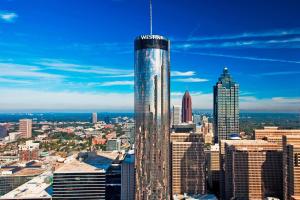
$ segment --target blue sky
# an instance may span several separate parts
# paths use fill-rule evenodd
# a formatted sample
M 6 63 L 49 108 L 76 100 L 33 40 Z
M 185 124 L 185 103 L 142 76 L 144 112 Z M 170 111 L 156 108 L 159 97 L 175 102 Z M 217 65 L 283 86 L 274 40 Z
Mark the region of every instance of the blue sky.
M 142 0 L 25 0 L 0 0 L 0 111 L 41 110 L 72 110 L 127 111 L 133 109 L 133 41 L 136 36 L 149 33 L 148 0 Z M 240 105 L 241 109 L 246 110 L 300 112 L 300 106 L 300 2 L 296 0 L 275 0 L 271 1 L 251 0 L 191 0 L 187 1 L 171 0 L 153 0 L 153 32 L 168 37 L 171 41 L 171 62 L 172 76 L 171 80 L 172 104 L 180 104 L 181 97 L 186 89 L 190 90 L 194 108 L 212 109 L 212 88 L 225 65 L 236 80 L 240 85 L 241 90 Z

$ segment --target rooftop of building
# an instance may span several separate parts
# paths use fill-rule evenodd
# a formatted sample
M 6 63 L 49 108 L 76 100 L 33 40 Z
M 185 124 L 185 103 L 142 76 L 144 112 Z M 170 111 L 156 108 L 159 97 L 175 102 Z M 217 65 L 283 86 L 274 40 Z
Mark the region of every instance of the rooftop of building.
M 114 162 L 118 161 L 120 154 L 117 152 L 87 152 L 83 153 L 79 153 L 77 158 L 74 157 L 66 160 L 66 163 L 56 170 L 54 173 L 105 173 L 108 169 Z
M 175 194 L 177 195 L 173 195 L 173 199 L 176 200 L 217 200 L 217 197 L 216 196 L 212 194 L 199 195 L 195 195 L 179 194 Z
M 279 127 L 273 126 L 266 126 L 262 129 L 256 129 L 253 131 L 258 132 L 264 132 L 262 133 L 269 132 L 300 132 L 300 129 L 280 129 Z
M 27 163 L 15 163 L 11 165 L 5 166 L 1 166 L 0 171 L 0 176 L 33 176 L 38 175 L 44 172 L 46 170 L 42 168 L 41 167 L 40 163 L 36 162 L 29 162 Z
M 0 198 L 0 199 L 4 199 L 8 200 L 13 199 L 36 199 L 40 198 L 47 199 L 51 199 L 51 195 L 49 189 L 49 188 L 51 184 L 51 179 L 52 173 L 48 171 L 36 177 L 22 185 L 13 190 L 6 194 L 1 197 Z

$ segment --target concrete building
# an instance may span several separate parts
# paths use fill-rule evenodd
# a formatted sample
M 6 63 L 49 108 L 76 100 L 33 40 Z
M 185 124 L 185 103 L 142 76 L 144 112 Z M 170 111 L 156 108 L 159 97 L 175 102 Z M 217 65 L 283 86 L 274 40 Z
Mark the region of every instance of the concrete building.
M 178 105 L 173 105 L 172 116 L 172 125 L 177 125 L 181 123 L 181 107 Z
M 24 161 L 37 160 L 39 159 L 39 143 L 35 143 L 31 140 L 27 140 L 25 145 L 20 145 L 18 146 L 19 150 L 18 149 L 19 157 L 20 161 Z
M 21 119 L 19 122 L 19 131 L 21 134 L 21 138 L 31 138 L 32 136 L 32 120 L 30 119 Z
M 224 171 L 225 183 L 224 181 L 225 188 L 225 192 L 221 198 L 227 200 L 234 199 L 263 199 L 271 197 L 282 199 L 282 151 L 280 146 L 276 144 L 261 140 L 248 140 L 240 141 L 235 140 L 235 141 L 225 141 Z
M 269 127 L 264 127 L 264 129 L 255 129 L 254 132 L 254 138 L 257 140 L 266 140 L 272 142 L 274 142 L 280 145 L 282 144 L 282 136 L 293 135 L 300 135 L 300 129 L 279 129 L 278 127 L 272 126 L 267 126 Z
M 6 137 L 7 137 L 8 133 L 7 135 L 7 125 L 5 124 L 0 124 L 0 139 L 2 139 Z
M 193 116 L 193 123 L 197 125 L 195 126 L 200 126 L 202 121 L 201 119 L 201 115 L 195 114 Z
M 60 199 L 74 199 L 75 196 L 77 200 L 81 199 L 104 199 L 102 200 L 118 199 L 120 198 L 121 176 L 120 171 L 115 171 L 114 167 L 119 166 L 119 154 L 112 152 L 102 152 L 98 154 L 94 152 L 89 152 L 85 153 L 80 153 L 77 158 L 69 158 L 65 165 L 59 168 L 54 172 L 53 179 L 53 200 Z M 117 172 L 118 174 L 114 174 Z
M 39 175 L 43 173 L 45 170 L 40 167 L 42 166 L 38 164 L 40 163 L 31 162 L 21 166 L 14 165 L 2 166 L 0 169 L 0 196 L 5 194 L 13 190 L 26 182 L 30 180 L 34 177 Z
M 92 114 L 92 123 L 95 124 L 98 122 L 97 115 L 97 113 L 95 112 L 93 113 Z
M 228 68 L 225 67 L 222 74 L 214 87 L 214 105 L 213 109 L 214 123 L 214 139 L 216 144 L 220 140 L 224 140 L 229 139 L 229 136 L 233 133 L 239 133 L 239 86 L 233 79 L 229 73 Z
M 220 168 L 220 161 L 219 148 L 219 144 L 214 144 L 216 145 L 212 145 L 211 148 L 208 153 L 207 160 L 207 164 L 208 182 L 209 188 L 213 191 L 217 193 L 219 193 L 219 186 Z
M 174 125 L 172 127 L 172 131 L 176 133 L 185 133 L 196 132 L 196 125 L 192 123 L 180 123 L 182 124 Z
M 121 145 L 121 140 L 119 139 L 109 139 L 108 141 L 107 139 L 106 147 L 106 151 L 120 151 Z
M 191 194 L 206 194 L 206 186 L 205 163 L 205 159 L 203 143 L 202 135 L 197 133 L 171 133 L 171 144 L 172 166 L 172 191 L 173 195 L 177 195 L 186 193 Z
M 21 137 L 21 132 L 13 132 L 9 133 L 9 141 L 13 142 L 14 141 L 15 141 Z
M 204 116 L 203 116 L 201 128 L 201 132 L 203 133 L 204 139 L 205 144 L 212 144 L 213 142 L 214 137 L 213 128 L 213 124 L 208 122 L 208 118 Z
M 121 200 L 134 200 L 135 198 L 135 180 L 134 157 L 134 151 L 129 151 L 122 163 L 121 168 Z
M 51 179 L 52 173 L 50 172 L 46 172 L 42 174 L 37 176 L 20 186 L 8 193 L 0 197 L 0 199 L 11 200 L 50 200 L 52 199 L 51 186 Z
M 170 151 L 169 147 L 170 141 L 170 43 L 168 39 L 158 35 L 143 35 L 136 38 L 134 46 L 135 50 L 134 88 L 135 88 L 134 96 L 135 124 L 135 153 L 136 183 L 136 199 L 171 199 L 170 180 Z
M 186 91 L 183 97 L 182 102 L 182 122 L 185 123 L 191 123 L 192 121 L 192 100 L 190 95 L 188 91 Z
M 300 134 L 298 135 L 286 135 L 282 137 L 283 155 L 283 186 L 284 200 L 290 200 L 300 196 L 300 164 L 299 160 L 300 152 Z

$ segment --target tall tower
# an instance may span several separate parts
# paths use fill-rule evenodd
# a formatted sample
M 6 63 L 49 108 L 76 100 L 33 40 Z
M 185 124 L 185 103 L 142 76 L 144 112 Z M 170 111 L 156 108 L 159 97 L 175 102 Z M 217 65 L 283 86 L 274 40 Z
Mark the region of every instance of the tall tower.
M 169 164 L 170 128 L 170 42 L 162 36 L 156 35 L 143 35 L 135 38 L 135 82 L 134 86 L 135 90 L 135 134 L 135 152 L 136 158 L 135 162 L 136 176 L 136 190 L 135 194 L 136 200 L 155 200 L 157 199 L 170 200 L 170 168 Z
M 224 140 L 229 139 L 231 133 L 239 133 L 239 85 L 235 83 L 235 82 L 229 73 L 228 68 L 225 67 L 222 74 L 214 87 L 214 108 L 213 112 L 214 118 L 214 139 L 216 144 L 220 140 Z
M 92 114 L 92 123 L 95 124 L 96 124 L 98 120 L 97 117 L 97 113 L 95 112 L 93 113 Z
M 21 133 L 21 137 L 24 138 L 31 138 L 32 136 L 32 120 L 30 119 L 20 119 L 19 122 L 19 130 Z
M 191 122 L 192 122 L 192 100 L 190 95 L 188 91 L 186 91 L 183 97 L 182 102 L 182 122 L 186 123 Z
M 172 125 L 177 125 L 181 123 L 181 107 L 177 105 L 173 105 L 172 120 Z

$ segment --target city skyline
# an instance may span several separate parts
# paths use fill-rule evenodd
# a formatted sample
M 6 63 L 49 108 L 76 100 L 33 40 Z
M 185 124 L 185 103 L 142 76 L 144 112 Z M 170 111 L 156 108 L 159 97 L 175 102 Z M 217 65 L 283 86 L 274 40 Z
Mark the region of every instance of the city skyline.
M 10 111 L 61 110 L 67 111 L 82 110 L 133 111 L 133 48 L 132 41 L 136 35 L 149 33 L 148 1 L 107 0 L 98 2 L 92 0 L 88 3 L 79 1 L 71 5 L 65 1 L 42 1 L 30 0 L 26 3 L 19 0 L 10 1 L 2 0 L 0 7 L 0 48 L 0 75 L 1 91 L 0 112 Z M 235 79 L 240 85 L 240 110 L 300 112 L 300 92 L 297 81 L 299 74 L 299 62 L 300 23 L 295 19 L 300 16 L 298 12 L 299 3 L 295 1 L 273 1 L 271 7 L 269 2 L 254 1 L 234 2 L 200 2 L 195 0 L 187 4 L 177 1 L 165 1 L 161 2 L 153 1 L 153 34 L 161 34 L 171 39 L 171 105 L 180 103 L 185 90 L 189 90 L 193 99 L 193 109 L 212 109 L 212 88 L 218 77 L 219 71 L 227 65 Z M 136 22 L 137 14 L 141 18 Z

